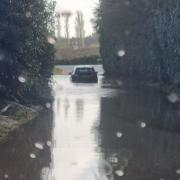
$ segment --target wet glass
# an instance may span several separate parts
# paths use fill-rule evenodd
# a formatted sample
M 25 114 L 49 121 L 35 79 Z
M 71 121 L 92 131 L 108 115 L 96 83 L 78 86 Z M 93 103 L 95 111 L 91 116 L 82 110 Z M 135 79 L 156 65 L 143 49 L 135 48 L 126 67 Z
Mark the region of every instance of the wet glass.
M 0 0 L 0 7 L 0 179 L 19 180 L 149 180 L 180 180 L 180 69 L 180 52 L 179 35 L 180 25 L 179 21 L 180 4 L 178 0 L 169 1 L 139 0 L 50 0 Z M 75 82 L 71 79 L 74 74 L 82 75 L 83 82 Z

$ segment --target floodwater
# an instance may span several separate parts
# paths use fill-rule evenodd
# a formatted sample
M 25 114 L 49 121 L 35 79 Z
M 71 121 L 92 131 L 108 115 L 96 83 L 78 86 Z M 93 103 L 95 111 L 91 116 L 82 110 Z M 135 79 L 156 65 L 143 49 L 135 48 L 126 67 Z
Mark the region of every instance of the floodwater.
M 146 87 L 137 85 L 127 80 L 106 79 L 99 75 L 99 83 L 95 84 L 75 84 L 71 83 L 68 75 L 54 76 L 53 90 L 54 96 L 53 113 L 47 112 L 42 114 L 41 118 L 23 127 L 12 135 L 7 143 L 0 146 L 0 179 L 23 180 L 120 180 L 176 180 L 180 179 L 180 114 L 179 107 L 168 102 L 167 98 L 162 95 L 152 88 L 152 86 Z

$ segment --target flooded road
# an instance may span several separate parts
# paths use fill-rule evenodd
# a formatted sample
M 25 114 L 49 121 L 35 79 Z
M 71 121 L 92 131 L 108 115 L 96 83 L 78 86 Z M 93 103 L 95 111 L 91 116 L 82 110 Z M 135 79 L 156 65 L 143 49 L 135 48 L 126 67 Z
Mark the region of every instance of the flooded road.
M 0 179 L 22 180 L 117 180 L 169 180 L 176 180 L 180 179 L 180 110 L 173 104 L 169 103 L 166 98 L 161 95 L 150 87 L 136 87 L 130 82 L 115 80 L 108 80 L 99 75 L 99 84 L 71 84 L 68 74 L 60 76 L 55 76 L 53 88 L 54 95 L 53 114 L 49 112 L 44 113 L 40 119 L 29 124 L 21 128 L 18 132 L 14 133 L 8 142 L 0 146 Z

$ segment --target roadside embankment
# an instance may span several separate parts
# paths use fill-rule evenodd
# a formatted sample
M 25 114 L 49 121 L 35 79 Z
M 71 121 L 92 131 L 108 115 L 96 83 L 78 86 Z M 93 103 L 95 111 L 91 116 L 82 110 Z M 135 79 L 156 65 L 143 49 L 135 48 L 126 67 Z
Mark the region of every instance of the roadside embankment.
M 27 123 L 35 119 L 39 116 L 40 112 L 42 112 L 43 108 L 39 106 L 25 106 L 17 103 L 11 102 L 6 102 L 8 103 L 4 104 L 0 111 L 0 143 L 2 143 L 6 141 L 11 133 L 12 132 L 16 130 L 22 125 Z

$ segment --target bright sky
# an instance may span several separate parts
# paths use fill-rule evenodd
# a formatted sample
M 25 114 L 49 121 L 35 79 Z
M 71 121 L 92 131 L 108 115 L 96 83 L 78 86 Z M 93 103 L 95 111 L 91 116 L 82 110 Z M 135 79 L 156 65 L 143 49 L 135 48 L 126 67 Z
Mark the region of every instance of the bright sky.
M 62 10 L 60 11 L 67 10 L 72 11 L 75 16 L 75 14 L 76 11 L 79 10 L 83 12 L 85 21 L 85 27 L 86 35 L 88 35 L 92 34 L 93 30 L 93 29 L 90 21 L 92 17 L 93 19 L 93 10 L 96 6 L 98 4 L 99 0 L 56 0 L 57 2 L 57 10 Z M 72 36 L 74 36 L 74 16 L 71 19 L 70 23 L 71 35 Z M 63 24 L 62 24 L 63 26 L 65 25 Z M 62 32 L 63 34 L 63 31 Z

